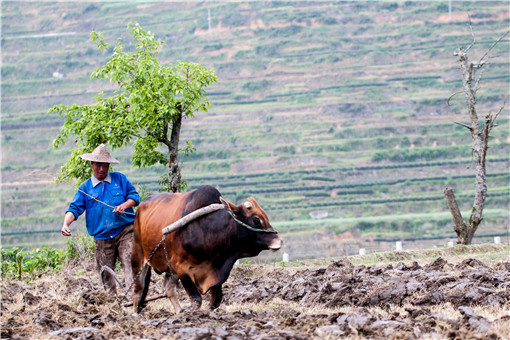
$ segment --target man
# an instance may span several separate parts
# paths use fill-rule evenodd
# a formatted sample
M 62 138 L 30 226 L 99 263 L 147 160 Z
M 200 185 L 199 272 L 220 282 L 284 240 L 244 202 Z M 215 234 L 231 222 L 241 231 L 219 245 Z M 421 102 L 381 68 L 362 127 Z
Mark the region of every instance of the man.
M 124 272 L 126 288 L 130 286 L 133 278 L 131 263 L 131 251 L 134 226 L 134 212 L 133 207 L 139 204 L 140 200 L 139 194 L 125 175 L 117 172 L 109 172 L 110 163 L 121 163 L 111 156 L 105 145 L 101 144 L 91 153 L 87 153 L 79 156 L 83 159 L 90 161 L 93 174 L 91 178 L 81 184 L 65 214 L 64 221 L 61 231 L 64 236 L 71 236 L 70 224 L 86 210 L 86 225 L 88 233 L 95 238 L 95 253 L 97 269 L 101 270 L 102 266 L 107 266 L 114 269 L 118 257 L 120 261 Z M 112 294 L 116 294 L 116 286 L 115 279 L 108 273 L 105 277 L 105 285 Z

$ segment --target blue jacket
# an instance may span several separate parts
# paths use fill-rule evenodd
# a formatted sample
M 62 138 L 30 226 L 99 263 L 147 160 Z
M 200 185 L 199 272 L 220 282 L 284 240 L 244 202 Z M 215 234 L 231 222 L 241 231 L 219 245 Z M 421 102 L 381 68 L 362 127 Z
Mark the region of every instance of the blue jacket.
M 128 199 L 133 199 L 137 206 L 141 200 L 135 188 L 124 174 L 116 172 L 110 172 L 107 178 L 102 182 L 98 181 L 94 176 L 81 184 L 66 212 L 72 212 L 76 220 L 86 209 L 86 225 L 88 233 L 96 240 L 110 239 L 116 236 L 122 231 L 125 226 L 134 222 L 134 211 L 131 207 L 124 212 L 129 214 L 122 215 L 112 212 L 113 208 L 107 206 L 95 200 L 94 198 L 107 204 L 114 207 L 123 203 Z

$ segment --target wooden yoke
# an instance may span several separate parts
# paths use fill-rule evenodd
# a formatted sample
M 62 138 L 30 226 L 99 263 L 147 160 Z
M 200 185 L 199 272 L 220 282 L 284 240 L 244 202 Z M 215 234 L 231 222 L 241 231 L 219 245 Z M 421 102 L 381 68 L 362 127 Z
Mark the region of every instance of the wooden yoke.
M 182 227 L 192 221 L 202 216 L 225 208 L 224 204 L 218 203 L 216 204 L 212 204 L 208 206 L 199 209 L 185 216 L 168 226 L 162 229 L 163 234 L 167 234 L 172 232 Z

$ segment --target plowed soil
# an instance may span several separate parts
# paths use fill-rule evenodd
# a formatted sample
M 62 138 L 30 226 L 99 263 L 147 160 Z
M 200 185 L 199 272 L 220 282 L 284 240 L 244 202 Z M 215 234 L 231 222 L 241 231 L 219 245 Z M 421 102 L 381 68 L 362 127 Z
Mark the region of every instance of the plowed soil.
M 326 265 L 311 267 L 292 267 L 288 264 L 236 266 L 224 287 L 224 299 L 219 309 L 211 312 L 205 308 L 192 309 L 183 288 L 178 289 L 184 312 L 175 315 L 167 298 L 150 302 L 142 314 L 134 315 L 132 309 L 99 289 L 92 290 L 89 280 L 70 268 L 55 275 L 46 276 L 27 282 L 15 280 L 2 280 L 1 338 L 24 339 L 106 339 L 133 338 L 156 339 L 334 339 L 342 338 L 441 339 L 510 339 L 510 260 L 483 262 L 474 258 L 468 258 L 455 264 L 439 256 L 435 260 L 420 264 L 411 261 L 380 265 L 354 265 L 346 259 L 332 260 Z M 160 279 L 154 274 L 150 295 L 159 295 L 162 291 Z

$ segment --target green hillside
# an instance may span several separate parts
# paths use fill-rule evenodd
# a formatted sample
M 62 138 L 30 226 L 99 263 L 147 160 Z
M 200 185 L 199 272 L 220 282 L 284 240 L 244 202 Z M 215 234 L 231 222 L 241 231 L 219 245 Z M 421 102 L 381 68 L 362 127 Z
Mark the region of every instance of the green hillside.
M 99 51 L 89 37 L 92 30 L 103 32 L 106 41 L 113 45 L 119 37 L 127 48 L 133 48 L 126 26 L 135 21 L 167 43 L 159 54 L 161 63 L 173 63 L 179 60 L 195 62 L 214 69 L 220 81 L 208 90 L 211 109 L 183 122 L 181 142 L 191 141 L 198 151 L 182 162 L 183 176 L 190 190 L 204 184 L 216 185 L 227 199 L 239 203 L 248 196 L 255 196 L 286 240 L 286 250 L 306 256 L 341 253 L 349 242 L 356 246 L 382 246 L 374 240 L 454 238 L 454 234 L 443 192 L 445 185 L 453 185 L 461 210 L 469 210 L 474 197 L 474 167 L 471 161 L 471 137 L 469 131 L 453 122 L 468 122 L 463 93 L 452 98 L 449 106 L 446 99 L 462 90 L 460 72 L 453 52 L 459 47 L 467 48 L 473 39 L 468 18 L 469 13 L 476 44 L 470 51 L 473 60 L 477 60 L 508 30 L 510 17 L 507 1 L 453 2 L 450 15 L 448 2 L 234 2 L 1 2 L 2 35 L 1 134 L 2 152 L 2 246 L 65 245 L 65 239 L 59 233 L 64 211 L 73 193 L 73 185 L 50 183 L 65 160 L 73 143 L 62 150 L 53 150 L 51 144 L 63 121 L 47 112 L 54 104 L 90 104 L 101 90 L 110 95 L 115 90 L 110 83 L 90 80 L 90 74 L 110 58 Z M 509 167 L 510 122 L 507 103 L 493 132 L 488 155 L 488 195 L 485 218 L 477 234 L 490 236 L 508 233 L 510 180 Z M 509 36 L 492 48 L 477 95 L 479 115 L 497 112 L 510 95 Z M 113 170 L 125 172 L 141 191 L 156 192 L 165 167 L 131 168 L 129 148 L 114 151 L 115 157 L 123 162 Z M 345 241 L 342 236 L 348 229 L 360 236 Z M 436 239 L 437 244 L 445 244 L 447 240 Z

